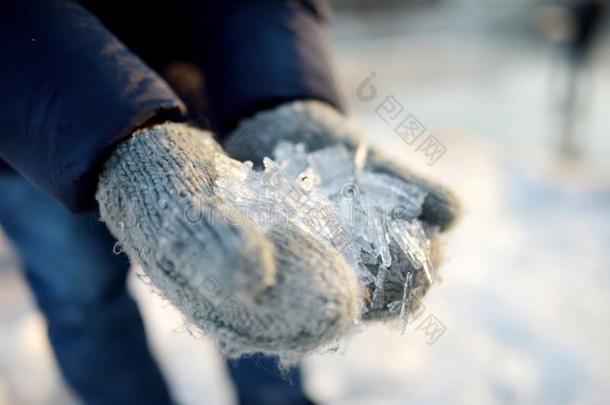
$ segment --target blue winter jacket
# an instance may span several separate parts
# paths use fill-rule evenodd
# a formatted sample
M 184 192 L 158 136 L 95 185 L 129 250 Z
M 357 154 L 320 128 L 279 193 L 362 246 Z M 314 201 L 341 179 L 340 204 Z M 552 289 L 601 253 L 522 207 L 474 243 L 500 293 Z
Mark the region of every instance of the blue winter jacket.
M 240 119 L 287 101 L 310 98 L 324 100 L 339 107 L 339 100 L 329 64 L 327 45 L 327 9 L 321 2 L 313 0 L 190 1 L 94 0 L 76 2 L 68 0 L 0 0 L 0 159 L 66 206 L 75 211 L 95 208 L 94 197 L 99 171 L 114 145 L 136 128 L 151 120 L 187 120 L 186 107 L 158 73 L 175 60 L 190 61 L 204 72 L 210 125 L 221 135 L 234 128 Z

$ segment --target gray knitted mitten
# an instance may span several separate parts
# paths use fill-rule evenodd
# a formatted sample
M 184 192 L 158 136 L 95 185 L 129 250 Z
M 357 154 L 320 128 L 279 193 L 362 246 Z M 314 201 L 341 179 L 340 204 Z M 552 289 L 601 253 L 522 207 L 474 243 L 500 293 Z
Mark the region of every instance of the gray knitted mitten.
M 241 123 L 237 129 L 227 138 L 223 145 L 227 153 L 232 157 L 239 160 L 250 160 L 257 164 L 266 156 L 271 156 L 276 144 L 281 140 L 297 143 L 304 143 L 310 152 L 339 143 L 346 145 L 353 152 L 364 138 L 360 131 L 331 105 L 317 101 L 298 101 L 279 106 L 272 110 L 261 112 Z M 460 210 L 457 198 L 448 190 L 441 186 L 419 176 L 387 159 L 379 151 L 372 149 L 367 160 L 367 167 L 373 171 L 392 175 L 407 182 L 416 184 L 428 192 L 420 219 L 445 229 L 451 226 L 458 216 Z
M 363 139 L 362 133 L 335 109 L 326 103 L 315 101 L 300 101 L 282 105 L 271 110 L 262 112 L 242 122 L 239 126 L 227 139 L 224 145 L 226 151 L 233 157 L 240 160 L 252 160 L 256 165 L 266 156 L 271 156 L 276 144 L 281 140 L 296 143 L 304 143 L 310 152 L 339 143 L 343 144 L 350 150 L 354 152 Z M 419 218 L 427 227 L 436 226 L 443 230 L 448 229 L 454 222 L 460 210 L 457 200 L 450 191 L 416 175 L 382 156 L 378 151 L 371 150 L 365 166 L 368 170 L 391 175 L 408 183 L 414 183 L 428 193 L 424 201 L 422 214 Z M 365 291 L 365 301 L 368 311 L 363 315 L 363 319 L 378 319 L 393 316 L 386 310 L 387 304 L 400 298 L 408 273 L 418 274 L 411 282 L 411 294 L 416 299 L 424 294 L 429 286 L 429 281 L 413 270 L 407 259 L 398 256 L 393 271 L 387 277 L 383 302 L 372 303 L 368 301 L 373 295 L 373 291 Z M 437 265 L 440 260 L 437 241 L 432 241 L 433 260 Z
M 214 181 L 217 175 L 214 164 L 216 153 L 224 153 L 209 133 L 181 124 L 167 123 L 134 132 L 131 138 L 118 145 L 101 174 L 96 195 L 102 218 L 133 262 L 139 264 L 155 288 L 166 298 L 181 310 L 190 322 L 205 332 L 211 332 L 228 354 L 260 352 L 295 358 L 339 336 L 351 325 L 358 314 L 358 282 L 341 256 L 331 249 L 291 228 L 272 229 L 267 236 L 242 213 L 229 210 L 214 194 Z

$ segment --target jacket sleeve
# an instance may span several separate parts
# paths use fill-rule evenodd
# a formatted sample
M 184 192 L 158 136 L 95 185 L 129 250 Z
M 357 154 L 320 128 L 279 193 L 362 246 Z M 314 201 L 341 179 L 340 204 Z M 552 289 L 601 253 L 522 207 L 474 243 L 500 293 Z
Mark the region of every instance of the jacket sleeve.
M 64 0 L 0 0 L 0 157 L 24 176 L 70 209 L 78 211 L 95 207 L 94 198 L 99 170 L 113 145 L 140 125 L 153 118 L 181 119 L 185 108 L 176 96 L 160 78 L 101 25 L 97 19 L 75 2 Z
M 329 11 L 324 1 L 308 0 L 235 0 L 225 2 L 216 13 L 215 20 L 208 29 L 204 68 L 206 77 L 212 127 L 222 134 L 234 128 L 239 120 L 261 110 L 273 107 L 281 103 L 301 99 L 315 99 L 327 102 L 342 110 L 342 101 L 335 82 L 329 48 L 329 38 L 328 25 Z

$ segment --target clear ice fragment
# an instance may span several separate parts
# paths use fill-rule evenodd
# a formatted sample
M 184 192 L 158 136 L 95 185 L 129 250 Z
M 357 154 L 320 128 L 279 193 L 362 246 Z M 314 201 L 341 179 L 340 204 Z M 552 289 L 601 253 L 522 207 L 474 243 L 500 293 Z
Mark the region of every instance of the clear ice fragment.
M 353 153 L 341 144 L 308 152 L 303 144 L 281 142 L 275 147 L 273 158 L 264 157 L 262 170 L 254 170 L 251 162 L 242 163 L 219 153 L 215 158 L 218 177 L 215 184 L 215 192 L 229 207 L 244 211 L 266 231 L 277 224 L 289 222 L 340 252 L 364 285 L 373 289 L 372 307 L 380 310 L 385 306 L 392 313 L 400 312 L 401 322 L 405 328 L 412 301 L 414 271 L 424 271 L 430 283 L 433 281 L 430 243 L 422 224 L 416 219 L 421 214 L 423 202 L 427 193 L 418 186 L 387 174 L 378 173 L 368 170 L 366 165 L 368 146 L 362 145 Z M 390 295 L 387 285 L 402 287 L 403 299 L 387 303 L 385 297 Z
M 306 193 L 310 193 L 321 184 L 321 180 L 317 173 L 311 168 L 307 168 L 303 173 L 299 174 L 296 180 L 297 187 L 302 191 Z
M 413 304 L 412 291 L 412 285 L 413 273 L 408 273 L 405 280 L 405 284 L 403 290 L 403 295 L 400 308 L 399 321 L 400 319 L 400 329 L 402 335 L 405 332 L 409 319 L 408 319 L 412 304 Z
M 368 153 L 368 144 L 365 142 L 361 142 L 358 146 L 354 156 L 355 175 L 357 175 L 361 173 L 365 166 L 366 160 Z
M 405 254 L 415 269 L 423 269 L 430 284 L 434 281 L 431 274 L 430 251 L 429 243 L 422 226 L 418 220 L 414 220 L 410 222 L 399 219 L 390 221 L 389 227 L 390 234 Z

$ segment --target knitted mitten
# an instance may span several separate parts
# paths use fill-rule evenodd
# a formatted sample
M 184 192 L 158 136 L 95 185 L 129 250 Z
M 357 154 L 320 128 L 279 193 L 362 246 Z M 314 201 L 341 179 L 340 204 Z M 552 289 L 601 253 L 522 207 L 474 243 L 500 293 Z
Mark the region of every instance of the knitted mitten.
M 226 151 L 231 157 L 240 160 L 250 160 L 257 164 L 266 156 L 271 157 L 276 144 L 281 140 L 296 143 L 304 143 L 309 151 L 313 151 L 340 143 L 344 144 L 350 150 L 355 151 L 364 138 L 360 131 L 347 120 L 344 116 L 331 106 L 325 103 L 316 101 L 299 101 L 282 105 L 271 110 L 262 112 L 242 122 L 223 144 Z M 459 204 L 451 192 L 443 187 L 417 175 L 387 159 L 378 151 L 373 149 L 369 154 L 366 167 L 372 171 L 392 175 L 409 183 L 414 183 L 428 192 L 420 219 L 445 229 L 453 223 L 459 212 Z
M 361 133 L 342 115 L 330 105 L 316 101 L 300 101 L 282 105 L 271 110 L 262 112 L 242 122 L 234 132 L 225 140 L 224 147 L 228 154 L 239 160 L 252 160 L 256 165 L 266 156 L 271 156 L 275 147 L 279 141 L 288 141 L 294 143 L 303 143 L 311 151 L 341 143 L 354 152 L 363 139 Z M 419 219 L 429 226 L 437 226 L 442 230 L 448 229 L 458 216 L 459 208 L 457 200 L 450 191 L 417 175 L 385 158 L 377 150 L 371 150 L 364 169 L 379 173 L 387 174 L 417 186 L 427 192 Z M 410 261 L 397 259 L 404 266 L 394 265 L 393 277 L 388 278 L 386 289 L 388 291 L 386 304 L 395 299 L 391 292 L 402 293 L 406 274 L 415 272 L 410 266 Z M 411 285 L 411 290 L 415 296 L 423 295 L 429 286 L 428 279 L 416 276 Z M 369 311 L 363 315 L 365 319 L 375 319 L 390 315 L 384 310 L 377 310 L 369 306 Z M 373 295 L 373 291 L 365 291 L 365 303 Z M 438 261 L 439 256 L 435 252 L 433 260 Z M 437 245 L 437 241 L 432 241 L 433 245 Z
M 131 138 L 118 145 L 101 174 L 96 195 L 103 220 L 133 262 L 139 264 L 156 289 L 183 312 L 189 321 L 206 332 L 212 332 L 226 351 L 234 354 L 262 352 L 296 357 L 340 335 L 356 318 L 359 306 L 357 281 L 342 258 L 331 249 L 291 228 L 272 229 L 268 237 L 241 213 L 230 210 L 214 194 L 214 182 L 217 175 L 214 163 L 216 154 L 224 153 L 209 133 L 181 124 L 166 123 L 135 132 Z

